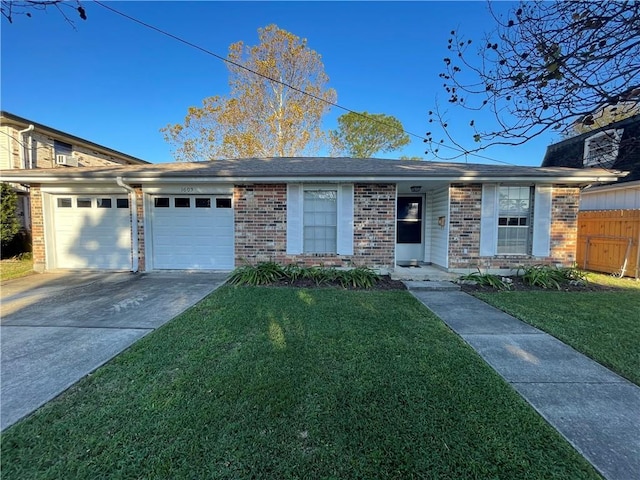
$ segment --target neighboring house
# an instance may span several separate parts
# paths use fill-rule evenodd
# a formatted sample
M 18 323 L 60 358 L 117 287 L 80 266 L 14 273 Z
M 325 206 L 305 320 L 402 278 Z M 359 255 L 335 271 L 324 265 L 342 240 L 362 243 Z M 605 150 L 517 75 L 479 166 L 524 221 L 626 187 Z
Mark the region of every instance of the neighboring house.
M 147 164 L 148 162 L 44 125 L 32 121 L 4 111 L 0 111 L 0 169 L 19 169 L 60 168 L 117 165 L 124 165 Z M 30 229 L 28 198 L 28 189 L 16 187 L 19 197 L 18 212 L 24 228 Z
M 169 269 L 228 270 L 246 263 L 265 261 L 342 267 L 366 266 L 389 272 L 398 264 L 423 263 L 435 265 L 452 272 L 467 272 L 480 268 L 493 271 L 509 271 L 521 265 L 548 263 L 571 265 L 575 260 L 577 211 L 581 186 L 616 179 L 616 174 L 606 170 L 522 167 L 349 158 L 264 158 L 204 162 L 62 169 L 0 171 L 1 179 L 30 186 L 33 222 L 33 255 L 36 269 L 98 269 L 144 271 Z
M 637 277 L 640 275 L 640 223 L 640 114 L 585 133 L 549 146 L 541 167 L 564 167 L 581 168 L 587 171 L 595 167 L 629 172 L 614 183 L 601 181 L 588 186 L 581 193 L 578 237 L 577 261 L 579 266 L 593 270 Z

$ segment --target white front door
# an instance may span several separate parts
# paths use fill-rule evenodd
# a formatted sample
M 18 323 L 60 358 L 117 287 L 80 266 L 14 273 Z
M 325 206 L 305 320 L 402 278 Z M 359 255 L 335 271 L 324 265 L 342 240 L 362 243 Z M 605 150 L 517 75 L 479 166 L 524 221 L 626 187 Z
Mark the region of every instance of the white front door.
M 425 236 L 424 225 L 424 196 L 420 195 L 412 195 L 410 196 L 400 196 L 397 198 L 396 219 L 396 262 L 399 264 L 417 264 L 424 261 L 424 255 L 425 247 L 424 240 Z
M 234 222 L 231 196 L 205 195 L 156 195 L 151 198 L 151 217 L 153 264 L 153 269 L 184 269 L 225 270 L 234 268 Z
M 70 269 L 95 269 L 130 270 L 132 265 L 131 248 L 131 231 L 129 201 L 127 196 L 108 194 L 103 195 L 61 195 L 52 197 L 54 248 L 53 252 L 54 263 L 53 268 Z

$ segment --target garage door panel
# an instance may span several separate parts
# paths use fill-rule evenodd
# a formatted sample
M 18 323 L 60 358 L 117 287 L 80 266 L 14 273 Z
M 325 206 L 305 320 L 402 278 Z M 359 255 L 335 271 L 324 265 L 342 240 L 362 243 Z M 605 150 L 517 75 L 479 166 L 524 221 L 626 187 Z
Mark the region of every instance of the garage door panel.
M 216 196 L 197 195 L 189 197 L 180 196 L 180 198 L 189 198 L 189 208 L 176 208 L 175 196 L 156 196 L 152 202 L 153 264 L 155 269 L 229 269 L 234 267 L 233 212 L 232 208 L 216 208 Z M 168 205 L 170 207 L 155 207 L 159 204 Z M 195 205 L 209 205 L 201 209 Z M 221 204 L 231 204 L 229 199 Z M 155 200 L 161 197 L 169 200 Z M 186 200 L 181 200 L 182 204 L 187 204 Z
M 124 199 L 128 197 L 98 195 L 94 196 L 81 195 L 81 196 L 67 195 L 53 198 L 54 211 L 55 265 L 58 268 L 79 269 L 104 269 L 127 270 L 131 268 L 131 241 L 130 214 L 128 208 L 116 208 L 118 199 Z M 78 198 L 81 198 L 88 207 L 79 207 Z M 99 208 L 98 205 L 110 205 L 110 208 Z M 65 199 L 61 208 L 58 198 Z

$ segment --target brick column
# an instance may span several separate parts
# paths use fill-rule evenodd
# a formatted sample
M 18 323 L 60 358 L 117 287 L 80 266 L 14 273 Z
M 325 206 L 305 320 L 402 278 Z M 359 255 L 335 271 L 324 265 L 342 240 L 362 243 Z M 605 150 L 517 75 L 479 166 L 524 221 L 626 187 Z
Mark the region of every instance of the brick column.
M 138 243 L 138 247 L 137 252 L 133 252 L 133 254 L 138 256 L 138 270 L 142 272 L 146 270 L 145 255 L 145 241 L 144 218 L 144 194 L 141 185 L 135 185 L 131 186 L 135 189 L 136 203 L 137 225 L 132 225 L 132 231 L 133 235 L 137 235 Z
M 41 272 L 45 271 L 46 263 L 45 236 L 43 214 L 43 200 L 40 185 L 31 185 L 30 190 L 31 218 L 32 251 L 33 259 L 33 267 L 34 271 Z

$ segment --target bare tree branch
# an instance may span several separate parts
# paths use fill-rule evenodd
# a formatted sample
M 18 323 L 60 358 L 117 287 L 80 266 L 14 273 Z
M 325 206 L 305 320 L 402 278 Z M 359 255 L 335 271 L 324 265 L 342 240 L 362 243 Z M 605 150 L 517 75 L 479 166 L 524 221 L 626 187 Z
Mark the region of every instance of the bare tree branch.
M 444 61 L 445 70 L 440 74 L 450 107 L 489 113 L 494 125 L 478 125 L 479 119 L 471 120 L 472 132 L 469 137 L 454 140 L 440 108 L 431 109 L 429 122 L 440 124 L 446 137 L 466 153 L 478 152 L 494 145 L 520 145 L 548 131 L 567 132 L 577 121 L 590 123 L 599 111 L 614 108 L 621 103 L 637 102 L 640 97 L 640 2 L 607 0 L 597 2 L 585 0 L 548 2 L 536 0 L 521 2 L 503 17 L 490 10 L 497 26 L 480 45 L 453 30 L 447 46 L 451 53 Z M 427 138 L 431 153 L 440 157 L 438 143 L 429 132 Z
M 19 15 L 23 15 L 27 17 L 32 17 L 32 12 L 39 11 L 46 11 L 48 7 L 54 7 L 69 24 L 75 29 L 75 24 L 62 8 L 72 8 L 82 20 L 87 20 L 86 12 L 80 0 L 76 0 L 72 2 L 60 0 L 1 0 L 0 5 L 0 10 L 3 17 L 11 24 L 14 20 L 14 16 Z

